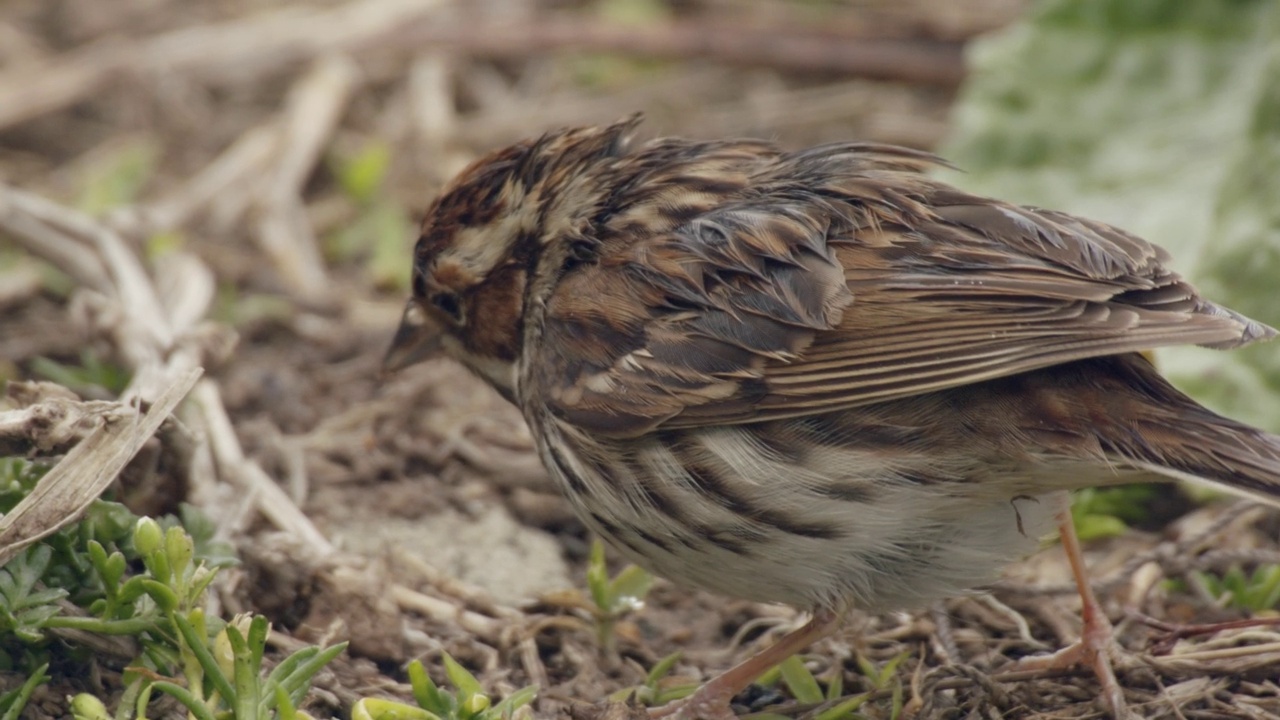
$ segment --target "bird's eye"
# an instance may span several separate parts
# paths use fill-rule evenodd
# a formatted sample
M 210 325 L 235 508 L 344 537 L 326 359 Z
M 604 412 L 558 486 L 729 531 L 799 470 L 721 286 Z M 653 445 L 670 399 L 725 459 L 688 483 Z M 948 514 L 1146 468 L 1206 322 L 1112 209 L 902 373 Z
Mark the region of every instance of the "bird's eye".
M 430 298 L 431 303 L 442 312 L 458 323 L 462 323 L 462 311 L 460 299 L 457 294 L 450 292 L 443 291 L 433 294 Z

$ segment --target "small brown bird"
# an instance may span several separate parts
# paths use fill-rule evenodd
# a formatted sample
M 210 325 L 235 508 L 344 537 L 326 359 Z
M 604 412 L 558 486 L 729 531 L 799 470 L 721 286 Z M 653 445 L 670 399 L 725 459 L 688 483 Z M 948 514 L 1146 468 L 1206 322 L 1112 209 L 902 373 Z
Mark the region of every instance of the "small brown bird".
M 396 370 L 439 350 L 469 367 L 523 411 L 545 465 L 585 524 L 642 567 L 685 585 L 757 601 L 785 603 L 814 613 L 810 623 L 656 715 L 730 718 L 729 700 L 766 669 L 831 631 L 849 608 L 876 611 L 916 606 L 987 583 L 1058 523 L 1086 604 L 1083 640 L 1046 663 L 1087 662 L 1097 671 L 1114 714 L 1125 706 L 1109 663 L 1110 625 L 1089 590 L 1063 498 L 1070 489 L 1156 479 L 1193 478 L 1274 503 L 1280 496 L 1280 438 L 1207 411 L 1166 382 L 1139 352 L 1180 343 L 1228 349 L 1273 336 L 1274 330 L 1206 300 L 1166 265 L 1165 251 L 1117 228 L 1071 215 L 971 195 L 923 174 L 941 161 L 924 152 L 871 143 L 833 143 L 791 153 L 760 140 L 629 142 L 638 116 L 612 125 L 557 130 L 494 152 L 466 168 L 431 206 L 413 255 L 412 296 L 385 365 Z

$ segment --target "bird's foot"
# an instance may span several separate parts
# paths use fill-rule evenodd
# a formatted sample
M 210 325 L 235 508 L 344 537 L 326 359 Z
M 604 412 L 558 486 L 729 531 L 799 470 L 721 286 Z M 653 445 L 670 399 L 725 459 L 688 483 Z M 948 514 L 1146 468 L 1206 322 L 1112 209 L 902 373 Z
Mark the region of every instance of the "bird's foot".
M 1080 667 L 1091 668 L 1100 682 L 1103 700 L 1111 716 L 1117 720 L 1128 720 L 1133 717 L 1127 707 L 1123 692 L 1114 672 L 1112 661 L 1118 654 L 1119 650 L 1114 641 L 1112 625 L 1106 617 L 1100 614 L 1090 617 L 1086 614 L 1086 623 L 1079 641 L 1052 654 L 1022 658 L 1015 667 L 1014 671 L 1046 671 Z

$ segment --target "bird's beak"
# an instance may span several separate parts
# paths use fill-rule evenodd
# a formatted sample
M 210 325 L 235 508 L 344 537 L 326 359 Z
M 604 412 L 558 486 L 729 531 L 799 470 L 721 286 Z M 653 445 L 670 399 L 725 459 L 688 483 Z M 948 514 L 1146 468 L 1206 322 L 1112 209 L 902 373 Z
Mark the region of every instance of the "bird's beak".
M 440 349 L 442 338 L 442 329 L 430 319 L 417 301 L 411 298 L 406 306 L 402 319 L 382 363 L 382 375 L 385 376 L 413 365 L 426 359 Z

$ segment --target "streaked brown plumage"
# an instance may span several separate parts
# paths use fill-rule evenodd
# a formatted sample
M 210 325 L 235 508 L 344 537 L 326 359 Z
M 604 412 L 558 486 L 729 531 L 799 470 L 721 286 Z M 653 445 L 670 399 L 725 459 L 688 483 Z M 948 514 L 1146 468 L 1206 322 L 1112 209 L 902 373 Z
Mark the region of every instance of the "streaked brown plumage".
M 546 465 L 585 523 L 639 564 L 676 581 L 744 598 L 790 604 L 834 618 L 850 607 L 877 610 L 915 605 L 987 582 L 1050 528 L 1063 490 L 1162 477 L 1194 477 L 1275 502 L 1280 495 L 1280 439 L 1209 412 L 1165 382 L 1138 352 L 1177 343 L 1229 348 L 1272 336 L 1274 330 L 1207 301 L 1166 265 L 1165 251 L 1119 229 L 1073 216 L 970 195 L 922 174 L 939 161 L 925 153 L 882 145 L 844 142 L 788 153 L 765 141 L 661 139 L 631 146 L 632 118 L 609 127 L 560 130 L 495 152 L 467 168 L 431 207 L 415 251 L 412 297 L 387 362 L 398 368 L 439 349 L 469 366 L 524 411 Z M 724 714 L 718 705 L 734 679 L 685 706 L 685 714 Z

